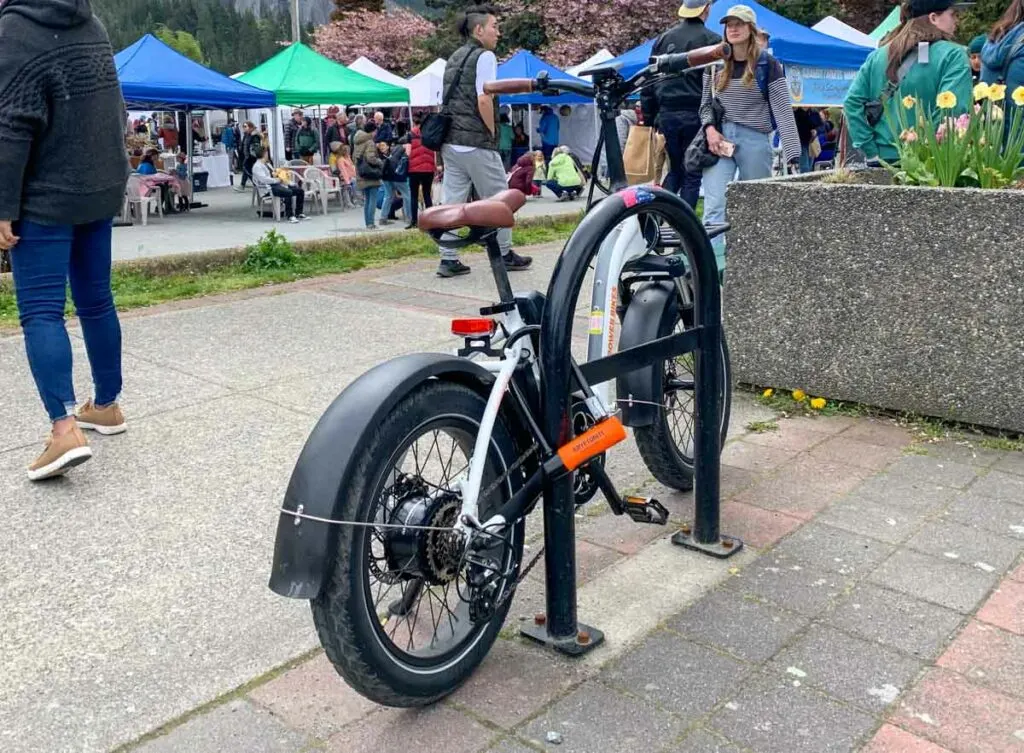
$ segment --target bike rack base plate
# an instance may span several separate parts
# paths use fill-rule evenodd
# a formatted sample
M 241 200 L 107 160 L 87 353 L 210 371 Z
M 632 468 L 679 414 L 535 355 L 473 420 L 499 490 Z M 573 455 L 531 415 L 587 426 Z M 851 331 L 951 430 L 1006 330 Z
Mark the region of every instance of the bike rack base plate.
M 583 656 L 604 642 L 604 633 L 600 630 L 582 623 L 577 623 L 577 637 L 562 639 L 553 638 L 548 632 L 546 624 L 538 624 L 534 622 L 519 629 L 521 635 L 562 653 L 572 656 Z M 581 634 L 589 639 L 583 643 L 580 639 Z
M 673 544 L 720 559 L 726 559 L 738 553 L 743 547 L 743 541 L 738 538 L 721 535 L 718 541 L 705 544 L 697 541 L 691 533 L 681 530 L 672 536 L 671 540 Z

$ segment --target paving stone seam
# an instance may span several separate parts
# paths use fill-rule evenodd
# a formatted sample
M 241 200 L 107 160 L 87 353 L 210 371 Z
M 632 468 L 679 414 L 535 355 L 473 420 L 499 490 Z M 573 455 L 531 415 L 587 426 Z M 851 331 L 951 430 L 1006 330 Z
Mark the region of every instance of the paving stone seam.
M 109 753 L 127 753 L 140 747 L 147 742 L 165 736 L 195 718 L 201 717 L 218 708 L 236 700 L 242 700 L 258 705 L 247 695 L 254 689 L 268 683 L 289 671 L 303 665 L 323 653 L 323 649 L 318 647 L 289 660 L 254 678 L 176 717 L 165 722 L 158 727 L 117 746 Z

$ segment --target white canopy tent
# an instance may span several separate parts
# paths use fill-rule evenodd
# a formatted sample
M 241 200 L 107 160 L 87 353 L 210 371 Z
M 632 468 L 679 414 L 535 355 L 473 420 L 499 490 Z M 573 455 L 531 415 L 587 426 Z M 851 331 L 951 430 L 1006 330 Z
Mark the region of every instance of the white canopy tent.
M 866 34 L 832 16 L 827 16 L 810 28 L 827 35 L 856 45 L 873 48 L 877 48 L 878 42 Z
M 419 107 L 433 107 L 441 105 L 443 97 L 443 79 L 447 61 L 439 58 L 421 71 L 408 79 L 406 83 L 410 91 L 411 106 Z
M 407 81 L 381 67 L 366 57 L 360 57 L 347 67 L 351 70 L 379 81 L 409 90 L 409 85 Z M 371 103 L 368 107 L 395 107 L 395 103 Z M 410 98 L 409 117 L 410 123 L 412 115 L 411 110 L 412 103 Z
M 577 65 L 567 68 L 566 72 L 574 76 L 580 77 L 581 72 L 612 59 L 615 57 L 609 50 L 603 48 L 581 63 Z M 583 76 L 581 77 L 589 80 L 590 77 Z

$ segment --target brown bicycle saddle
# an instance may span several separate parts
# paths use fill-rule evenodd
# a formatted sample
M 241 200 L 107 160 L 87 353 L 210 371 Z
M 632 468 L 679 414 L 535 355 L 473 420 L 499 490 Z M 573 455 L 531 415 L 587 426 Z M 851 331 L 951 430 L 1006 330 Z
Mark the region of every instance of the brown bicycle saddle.
M 463 227 L 498 228 L 511 228 L 515 223 L 514 213 L 526 204 L 526 197 L 520 190 L 509 189 L 487 199 L 467 203 L 439 206 L 424 210 L 419 214 L 418 226 L 422 231 L 451 230 Z

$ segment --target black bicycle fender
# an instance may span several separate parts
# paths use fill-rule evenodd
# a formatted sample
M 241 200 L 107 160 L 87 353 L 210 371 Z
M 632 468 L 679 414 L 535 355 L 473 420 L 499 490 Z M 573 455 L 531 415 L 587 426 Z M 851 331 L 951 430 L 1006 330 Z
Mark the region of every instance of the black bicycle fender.
M 378 365 L 358 378 L 342 391 L 319 420 L 308 438 L 292 473 L 285 495 L 283 510 L 297 511 L 301 505 L 303 514 L 331 520 L 338 519 L 342 491 L 368 440 L 369 434 L 403 398 L 419 385 L 433 378 L 457 381 L 487 394 L 495 378 L 491 373 L 469 360 L 445 354 L 423 353 L 402 356 Z M 282 512 L 279 516 L 272 569 L 269 586 L 277 594 L 291 598 L 314 599 L 320 593 L 336 552 L 336 525 L 304 519 Z
M 655 340 L 676 317 L 678 301 L 676 290 L 671 282 L 647 282 L 640 287 L 629 302 L 621 327 L 619 350 L 623 350 Z M 616 394 L 623 424 L 631 427 L 652 425 L 658 416 L 657 406 L 663 402 L 663 381 L 661 369 L 656 364 L 621 375 L 616 381 Z

